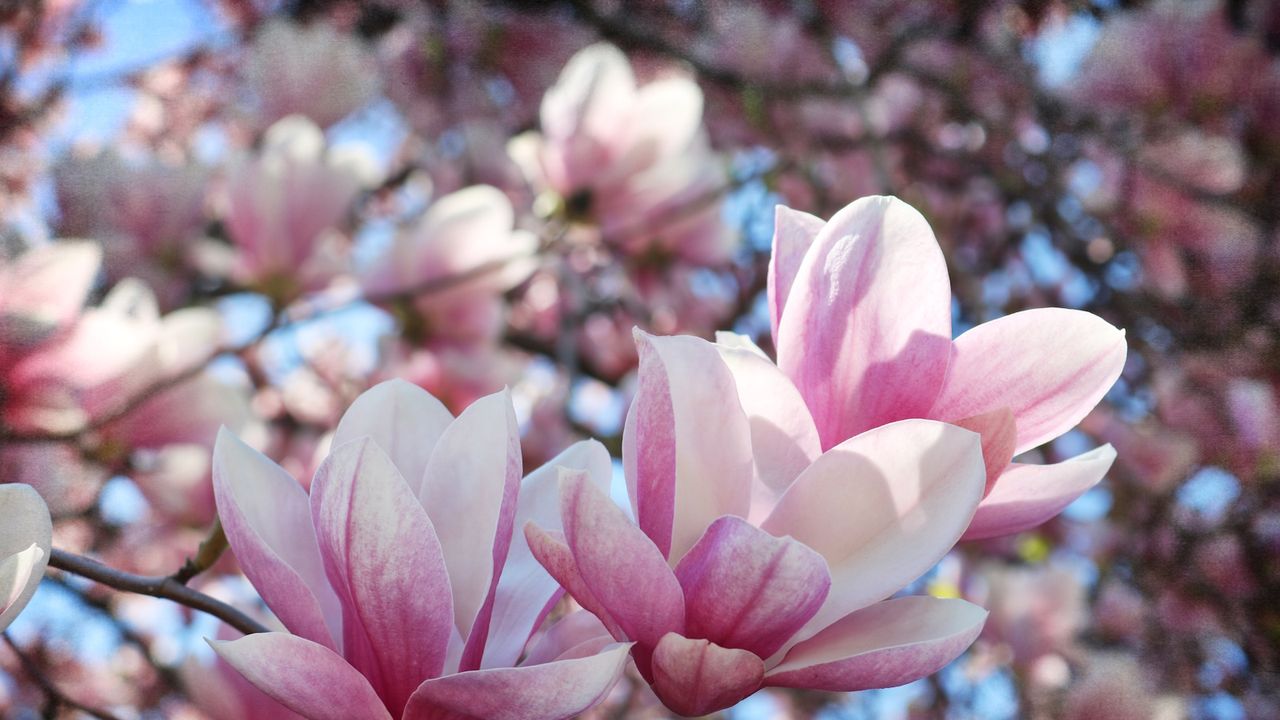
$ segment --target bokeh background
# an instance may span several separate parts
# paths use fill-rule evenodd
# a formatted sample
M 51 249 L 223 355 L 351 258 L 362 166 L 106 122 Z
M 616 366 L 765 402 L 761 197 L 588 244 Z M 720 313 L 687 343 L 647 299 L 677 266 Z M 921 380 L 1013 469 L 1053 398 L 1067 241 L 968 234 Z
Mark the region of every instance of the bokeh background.
M 209 451 L 217 426 L 227 424 L 300 477 L 309 476 L 340 413 L 360 391 L 387 377 L 407 377 L 459 409 L 506 384 L 514 390 L 529 470 L 580 436 L 598 437 L 617 454 L 636 361 L 632 326 L 666 334 L 737 330 L 771 350 L 764 287 L 776 203 L 825 217 L 864 194 L 897 194 L 926 215 L 950 262 L 956 330 L 1028 307 L 1085 308 L 1126 329 L 1131 353 L 1121 381 L 1079 429 L 1034 453 L 1051 462 L 1110 441 L 1120 453 L 1109 477 L 1046 526 L 1006 539 L 961 545 L 912 589 L 982 602 L 992 613 L 979 643 L 938 676 L 897 689 L 847 695 L 762 692 L 727 718 L 1280 718 L 1280 142 L 1280 5 L 1269 1 L 825 1 L 259 2 L 252 0 L 15 0 L 0 5 L 0 275 L 34 273 L 24 254 L 78 238 L 102 248 L 102 264 L 34 364 L 0 352 L 0 482 L 31 482 L 55 514 L 55 544 L 140 574 L 174 573 L 210 533 Z M 116 593 L 53 571 L 0 648 L 0 714 L 13 718 L 109 716 L 230 720 L 280 717 L 215 667 L 202 638 L 223 632 L 214 621 L 160 600 Z M 586 81 L 561 73 L 577 52 L 603 41 L 621 52 L 591 91 L 606 148 L 579 148 L 569 171 L 538 160 L 575 122 L 544 96 Z M 229 557 L 192 584 L 249 608 L 256 600 Z M 623 683 L 597 717 L 665 717 L 632 683 Z M 9 340 L 30 329 L 0 325 Z

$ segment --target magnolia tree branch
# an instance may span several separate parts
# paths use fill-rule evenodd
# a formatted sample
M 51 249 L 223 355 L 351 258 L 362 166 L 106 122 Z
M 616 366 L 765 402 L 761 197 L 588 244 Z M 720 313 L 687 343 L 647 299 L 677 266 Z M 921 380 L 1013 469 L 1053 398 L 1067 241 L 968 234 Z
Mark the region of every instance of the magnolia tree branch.
M 200 544 L 194 557 L 188 557 L 181 568 L 170 576 L 176 582 L 185 585 L 196 576 L 212 567 L 216 563 L 228 546 L 228 542 L 219 517 L 214 522 L 210 535 Z
M 217 618 L 245 634 L 268 632 L 268 628 L 246 614 L 226 603 L 186 586 L 170 576 L 146 576 L 129 573 L 113 568 L 86 557 L 55 548 L 50 553 L 49 566 L 93 580 L 99 583 L 116 589 L 173 601 Z

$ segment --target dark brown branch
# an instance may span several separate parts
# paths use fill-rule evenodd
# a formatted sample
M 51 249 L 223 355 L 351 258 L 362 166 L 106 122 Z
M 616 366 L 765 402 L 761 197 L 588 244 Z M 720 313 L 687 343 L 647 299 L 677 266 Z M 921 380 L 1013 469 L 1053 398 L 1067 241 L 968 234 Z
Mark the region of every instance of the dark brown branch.
M 239 610 L 221 601 L 186 586 L 167 576 L 142 576 L 112 568 L 92 559 L 55 548 L 51 551 L 49 566 L 87 578 L 116 589 L 169 600 L 216 617 L 245 634 L 268 632 L 268 628 Z

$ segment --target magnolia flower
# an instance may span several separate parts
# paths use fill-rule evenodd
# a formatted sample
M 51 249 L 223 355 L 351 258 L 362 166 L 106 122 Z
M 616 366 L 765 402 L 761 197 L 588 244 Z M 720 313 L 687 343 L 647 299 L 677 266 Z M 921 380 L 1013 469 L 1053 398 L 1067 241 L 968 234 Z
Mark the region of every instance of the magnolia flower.
M 985 478 L 978 435 L 932 420 L 906 420 L 877 428 L 837 445 L 810 464 L 795 463 L 779 428 L 756 422 L 738 394 L 792 410 L 800 423 L 807 414 L 799 397 L 772 365 L 761 361 L 735 374 L 714 345 L 693 337 L 653 337 L 637 333 L 641 352 L 637 393 L 624 428 L 623 459 L 635 522 L 580 470 L 561 469 L 563 534 L 530 523 L 525 530 L 536 557 L 583 607 L 596 614 L 616 639 L 635 642 L 632 653 L 639 671 L 667 706 L 682 715 L 702 715 L 730 706 L 766 686 L 846 691 L 899 685 L 934 672 L 960 654 L 980 632 L 986 611 L 964 601 L 921 596 L 886 599 L 935 565 L 960 538 L 980 499 Z
M 911 207 L 893 197 L 867 197 L 850 204 L 828 221 L 779 206 L 768 280 L 768 297 L 779 368 L 790 379 L 811 413 L 823 451 L 872 428 L 908 418 L 937 419 L 980 432 L 987 471 L 986 494 L 965 537 L 971 539 L 1004 535 L 1039 525 L 1102 479 L 1116 455 L 1110 444 L 1052 466 L 1011 463 L 1012 457 L 1054 439 L 1073 427 L 1095 406 L 1120 375 L 1126 357 L 1125 333 L 1087 312 L 1054 308 L 1022 311 L 980 325 L 952 340 L 950 284 L 943 255 L 925 219 Z
M 400 292 L 410 297 L 415 318 L 406 320 L 406 332 L 439 342 L 468 346 L 494 340 L 501 331 L 503 292 L 526 277 L 531 270 L 538 239 L 531 233 L 513 228 L 515 217 L 511 203 L 501 191 L 489 186 L 474 186 L 442 197 L 432 205 L 413 229 L 398 236 L 362 276 L 362 286 L 371 297 L 383 300 Z
M 30 486 L 23 484 L 2 484 L 0 488 L 0 631 L 4 630 L 29 602 L 44 574 L 51 548 L 52 527 L 48 509 L 38 493 Z
M 259 689 L 309 719 L 569 718 L 598 702 L 617 680 L 629 651 L 604 634 L 584 640 L 574 633 L 559 634 L 576 642 L 553 642 L 518 663 L 525 644 L 560 594 L 555 582 L 539 568 L 521 537 L 512 543 L 512 527 L 530 520 L 557 526 L 553 467 L 543 468 L 522 481 L 518 429 L 507 392 L 481 398 L 455 419 L 434 397 L 404 381 L 389 381 L 362 394 L 338 423 L 330 454 L 317 471 L 308 494 L 289 474 L 227 432 L 220 435 L 215 451 L 214 481 L 220 518 L 242 569 L 287 630 L 212 643 L 218 654 Z M 610 475 L 609 456 L 598 443 L 578 443 L 553 462 L 584 471 L 603 487 Z
M 102 253 L 96 245 L 81 241 L 63 241 L 29 250 L 12 259 L 0 260 L 0 368 L 7 367 L 29 351 L 71 327 L 78 318 L 96 277 L 102 260 Z
M 237 250 L 232 274 L 241 282 L 258 284 L 268 295 L 289 300 L 297 292 L 322 288 L 343 267 L 343 239 L 338 229 L 369 170 L 360 156 L 326 153 L 325 136 L 315 124 L 299 116 L 290 116 L 272 125 L 266 133 L 260 154 L 233 167 L 228 177 L 225 223 Z
M 604 240 L 632 254 L 659 251 L 701 265 L 725 260 L 733 248 L 734 237 L 720 219 L 720 204 L 714 200 L 726 182 L 722 168 L 711 154 L 702 125 L 703 96 L 697 85 L 687 78 L 664 78 L 638 88 L 628 60 L 615 46 L 597 43 L 577 53 L 545 96 L 541 108 L 541 133 L 525 133 L 510 142 L 509 152 L 535 186 L 556 193 L 570 219 L 589 219 L 598 225 Z
M 378 92 L 380 83 L 374 59 L 369 51 L 351 35 L 337 32 L 324 21 L 301 25 L 281 20 L 265 22 L 256 33 L 246 66 L 248 82 L 258 102 L 258 114 L 265 125 L 292 114 L 300 114 L 325 127 L 332 125 L 368 103 Z
M 147 282 L 158 294 L 166 307 L 173 307 L 186 299 L 204 242 L 205 202 L 209 171 L 198 165 L 173 165 L 154 159 L 129 162 L 110 150 L 91 157 L 64 160 L 53 171 L 58 197 L 61 233 L 70 236 L 101 239 L 105 253 L 104 265 L 109 283 L 133 276 Z
M 99 307 L 88 309 L 82 307 L 100 267 L 101 251 L 88 243 L 68 241 L 30 250 L 0 268 L 0 396 L 7 428 L 29 432 L 66 432 L 78 429 L 105 405 L 118 397 L 118 390 L 138 361 L 146 354 L 152 339 L 150 328 L 133 320 L 128 311 L 133 285 L 115 288 Z

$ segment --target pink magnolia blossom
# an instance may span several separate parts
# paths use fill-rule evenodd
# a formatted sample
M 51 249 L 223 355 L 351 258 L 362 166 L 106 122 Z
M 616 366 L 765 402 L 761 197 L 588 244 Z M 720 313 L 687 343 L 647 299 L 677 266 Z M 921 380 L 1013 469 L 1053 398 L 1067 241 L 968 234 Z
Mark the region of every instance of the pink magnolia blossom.
M 0 488 L 0 631 L 4 630 L 28 603 L 44 574 L 50 552 L 52 527 L 48 509 L 38 493 L 30 486 L 23 484 L 2 484 Z
M 989 563 L 980 568 L 974 600 L 988 609 L 990 614 L 983 632 L 983 639 L 1004 645 L 1011 652 L 1013 663 L 1022 668 L 1031 668 L 1046 658 L 1072 657 L 1076 650 L 1077 639 L 1088 623 L 1086 590 L 1079 577 L 1068 568 L 1049 564 L 1026 567 Z
M 563 533 L 530 524 L 525 531 L 539 560 L 583 607 L 597 615 L 616 639 L 634 642 L 633 655 L 640 673 L 669 708 L 685 716 L 722 710 L 766 686 L 845 691 L 900 685 L 938 670 L 968 647 L 982 627 L 986 611 L 967 602 L 922 596 L 885 600 L 941 560 L 966 529 L 986 481 L 977 434 L 932 420 L 907 420 L 875 429 L 842 443 L 810 463 L 795 455 L 788 429 L 759 422 L 759 405 L 771 404 L 793 411 L 797 425 L 808 417 L 802 401 L 770 363 L 754 356 L 732 358 L 744 366 L 733 371 L 715 345 L 693 337 L 653 337 L 637 333 L 641 352 L 638 390 L 624 429 L 623 459 L 635 522 L 581 471 L 561 470 Z M 738 391 L 758 405 L 744 408 Z
M 610 44 L 595 44 L 577 53 L 542 100 L 540 133 L 527 133 L 512 140 L 508 150 L 536 187 L 556 193 L 570 219 L 588 219 L 597 225 L 604 240 L 630 254 L 657 252 L 698 264 L 711 264 L 728 259 L 736 239 L 720 219 L 720 206 L 716 199 L 726 183 L 725 171 L 711 153 L 702 124 L 703 95 L 694 81 L 679 77 L 662 78 L 639 88 L 626 56 Z
M 413 229 L 396 237 L 388 249 L 379 256 L 361 278 L 366 294 L 383 302 L 399 292 L 410 298 L 403 310 L 416 313 L 416 317 L 404 319 L 405 331 L 416 342 L 430 340 L 435 344 L 470 346 L 493 341 L 501 331 L 503 312 L 502 293 L 530 273 L 538 239 L 531 233 L 513 228 L 516 216 L 509 200 L 501 191 L 489 186 L 474 186 L 442 197 L 432 205 Z
M 65 241 L 28 250 L 14 258 L 0 261 L 0 367 L 6 367 L 31 350 L 70 328 L 78 318 L 96 277 L 103 254 L 95 244 L 79 241 Z
M 300 116 L 290 116 L 272 125 L 267 132 L 259 155 L 241 162 L 228 173 L 225 223 L 237 250 L 232 274 L 239 282 L 255 284 L 267 294 L 286 301 L 299 292 L 323 288 L 331 278 L 345 267 L 345 240 L 338 230 L 359 190 L 361 178 L 366 172 L 359 157 L 327 154 L 324 136 L 317 126 Z
M 1010 462 L 1013 457 L 1055 438 L 1072 428 L 1096 405 L 1119 376 L 1126 356 L 1125 334 L 1091 313 L 1057 308 L 1026 310 L 982 324 L 952 340 L 950 285 L 945 260 L 929 225 L 917 211 L 893 197 L 867 197 L 850 204 L 828 221 L 779 206 L 768 280 L 768 297 L 779 369 L 791 380 L 811 413 L 824 451 L 870 429 L 908 418 L 929 418 L 960 425 L 981 433 L 988 477 L 985 496 L 965 537 L 971 540 L 1008 534 L 1039 525 L 1103 478 L 1115 457 L 1109 444 L 1056 465 L 1034 465 Z
M 1146 671 L 1146 664 L 1127 654 L 1099 654 L 1090 658 L 1085 676 L 1070 688 L 1064 700 L 1062 716 L 1066 720 L 1173 720 L 1187 716 L 1186 707 L 1177 697 L 1157 696 L 1152 693 Z
M 370 51 L 351 35 L 341 34 L 323 21 L 302 25 L 282 20 L 273 20 L 264 24 L 256 33 L 246 66 L 247 80 L 257 102 L 257 113 L 264 126 L 292 114 L 304 115 L 320 126 L 330 126 L 368 103 L 376 96 L 380 84 L 375 61 Z
M 91 237 L 102 241 L 108 283 L 134 276 L 148 283 L 168 308 L 180 304 L 188 294 L 199 258 L 206 219 L 205 204 L 209 170 L 195 164 L 177 165 L 150 159 L 141 162 L 123 158 L 114 152 L 104 152 L 92 157 L 62 161 L 53 171 L 59 200 L 60 230 L 67 237 Z
M 517 664 L 526 643 L 561 592 L 533 558 L 522 537 L 511 538 L 513 525 L 530 521 L 557 526 L 553 466 L 536 471 L 522 482 L 518 432 L 508 393 L 483 397 L 455 419 L 435 398 L 407 382 L 390 381 L 361 394 L 336 427 L 332 451 L 314 476 L 309 494 L 287 473 L 228 433 L 221 434 L 215 451 L 214 484 L 224 528 L 243 570 L 289 632 L 272 632 L 212 644 L 220 656 L 253 684 L 295 712 L 314 720 L 358 718 L 431 718 L 558 719 L 571 717 L 599 701 L 621 674 L 629 648 L 603 635 L 549 647 Z M 556 464 L 581 469 L 603 486 L 611 472 L 607 454 L 599 444 L 579 443 L 556 459 Z
M 3 389 L 3 424 L 10 429 L 28 432 L 65 432 L 76 430 L 118 398 L 130 372 L 147 353 L 154 339 L 154 326 L 131 317 L 135 284 L 122 284 L 109 293 L 100 306 L 86 310 L 82 307 L 97 275 L 102 256 L 96 246 L 78 242 L 61 242 L 30 250 L 0 268 L 0 385 Z

